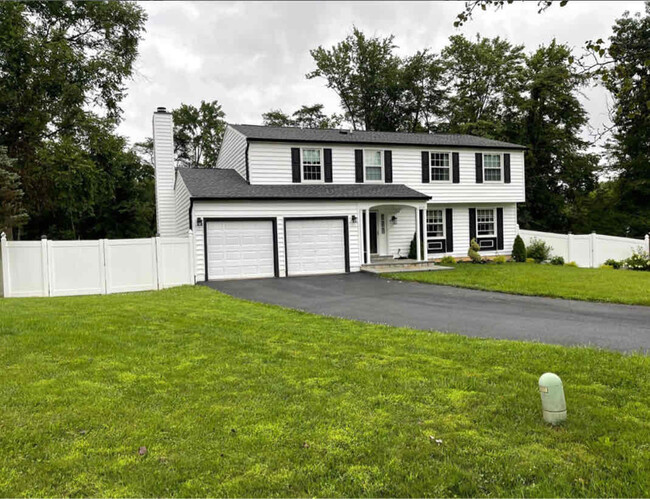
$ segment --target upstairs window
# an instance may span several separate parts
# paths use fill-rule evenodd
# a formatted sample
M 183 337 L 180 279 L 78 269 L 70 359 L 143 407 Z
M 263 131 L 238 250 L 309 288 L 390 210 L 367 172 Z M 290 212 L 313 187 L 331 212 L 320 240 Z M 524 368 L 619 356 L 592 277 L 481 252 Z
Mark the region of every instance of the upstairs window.
M 427 210 L 427 238 L 445 238 L 444 223 L 444 214 L 442 209 L 435 209 L 431 210 Z
M 492 237 L 496 235 L 495 226 L 495 218 L 494 209 L 477 209 L 476 214 L 477 232 L 476 230 L 477 237 Z
M 430 155 L 431 177 L 431 181 L 450 181 L 450 154 L 448 153 L 431 152 Z
M 309 149 L 302 149 L 302 164 L 303 180 L 307 182 L 311 181 L 314 182 L 319 182 L 323 180 L 322 167 L 322 149 Z
M 365 180 L 368 182 L 379 182 L 383 181 L 383 158 L 382 151 L 378 150 L 364 150 L 364 162 Z
M 484 154 L 483 158 L 484 176 L 484 181 L 489 182 L 498 182 L 502 180 L 502 175 L 501 154 Z

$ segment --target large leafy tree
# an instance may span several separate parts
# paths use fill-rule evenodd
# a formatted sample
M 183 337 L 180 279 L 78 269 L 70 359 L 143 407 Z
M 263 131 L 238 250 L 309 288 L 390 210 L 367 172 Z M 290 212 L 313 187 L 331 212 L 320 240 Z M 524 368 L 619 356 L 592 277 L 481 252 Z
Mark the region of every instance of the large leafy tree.
M 13 160 L 7 155 L 5 147 L 0 147 L 0 233 L 5 233 L 8 239 L 13 239 L 13 235 L 14 229 L 18 229 L 27 222 L 28 216 L 22 205 L 22 199 L 24 194 L 21 188 L 18 174 L 13 171 L 15 160 Z
M 304 105 L 296 111 L 290 116 L 285 113 L 281 110 L 272 110 L 262 115 L 264 125 L 269 126 L 289 127 L 294 126 L 305 128 L 321 128 L 319 129 L 334 128 L 340 126 L 343 121 L 343 116 L 336 114 L 328 116 L 323 112 L 324 107 L 322 103 L 312 105 Z
M 121 113 L 119 105 L 125 94 L 125 83 L 131 75 L 146 17 L 142 8 L 133 3 L 105 2 L 34 2 L 20 3 L 2 2 L 0 6 L 0 146 L 7 147 L 9 156 L 16 160 L 15 167 L 24 189 L 24 204 L 30 218 L 24 232 L 27 237 L 37 237 L 42 234 L 84 238 L 83 222 L 96 213 L 97 202 L 115 206 L 110 190 L 102 189 L 111 166 L 111 161 L 102 154 L 94 154 L 89 145 L 97 134 L 112 135 Z

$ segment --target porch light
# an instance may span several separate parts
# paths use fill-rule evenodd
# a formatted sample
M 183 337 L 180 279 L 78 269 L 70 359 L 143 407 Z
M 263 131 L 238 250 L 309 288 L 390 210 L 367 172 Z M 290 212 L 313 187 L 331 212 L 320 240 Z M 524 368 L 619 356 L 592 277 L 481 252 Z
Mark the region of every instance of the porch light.
M 392 215 L 390 220 L 393 225 L 395 225 L 397 221 L 397 217 L 394 215 Z
M 198 227 L 202 227 L 203 225 L 203 221 L 201 217 L 198 217 L 196 222 L 196 226 Z
M 351 217 L 351 221 L 352 223 L 356 223 L 357 221 L 357 217 L 356 215 L 352 215 Z

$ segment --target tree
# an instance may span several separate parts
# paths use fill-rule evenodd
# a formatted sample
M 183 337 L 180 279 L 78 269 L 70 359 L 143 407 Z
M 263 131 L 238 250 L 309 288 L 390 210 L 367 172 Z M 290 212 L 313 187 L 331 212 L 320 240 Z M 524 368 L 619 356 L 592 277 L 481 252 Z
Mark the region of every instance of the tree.
M 627 13 L 615 23 L 608 47 L 599 47 L 599 53 L 606 59 L 598 66 L 598 74 L 614 99 L 613 116 L 613 135 L 608 144 L 608 151 L 610 159 L 610 173 L 617 176 L 612 190 L 617 194 L 614 206 L 623 221 L 618 227 L 617 234 L 641 237 L 648 232 L 650 225 L 650 45 L 650 3 L 646 3 L 644 15 L 639 14 L 632 16 Z
M 0 147 L 0 233 L 4 232 L 9 240 L 13 239 L 13 230 L 20 227 L 26 223 L 28 218 L 27 214 L 22 205 L 23 192 L 20 185 L 19 177 L 13 170 L 13 164 L 16 162 L 8 157 L 6 151 L 6 147 Z
M 504 122 L 512 108 L 514 98 L 521 90 L 523 65 L 525 57 L 522 46 L 514 46 L 507 41 L 499 38 L 490 39 L 477 36 L 474 42 L 461 35 L 450 36 L 450 42 L 442 51 L 442 60 L 449 78 L 448 91 L 445 114 L 448 118 L 448 124 L 445 131 L 453 133 L 468 133 L 498 139 L 505 138 Z
M 589 81 L 574 64 L 571 50 L 565 45 L 559 44 L 554 40 L 547 46 L 542 46 L 534 53 L 526 57 L 523 74 L 525 83 L 523 91 L 515 100 L 518 115 L 509 131 L 512 140 L 528 146 L 525 158 L 526 172 L 526 191 L 527 201 L 519 208 L 519 224 L 526 228 L 551 231 L 565 231 L 581 218 L 574 210 L 578 199 L 586 196 L 597 187 L 598 157 L 586 152 L 589 145 L 580 135 L 588 121 L 588 116 L 579 99 L 579 90 Z
M 262 113 L 263 125 L 267 126 L 282 127 L 286 127 L 295 126 L 295 124 L 291 117 L 278 109 L 276 110 L 270 110 L 268 113 Z
M 502 8 L 507 4 L 512 4 L 515 0 L 471 0 L 465 2 L 465 7 L 463 11 L 457 15 L 457 19 L 454 23 L 455 28 L 460 26 L 472 19 L 474 11 L 477 7 L 484 11 L 487 10 L 487 6 L 493 6 L 498 9 Z M 555 2 L 552 0 L 538 0 L 538 13 L 541 13 L 551 6 Z M 565 6 L 568 2 L 568 0 L 562 0 L 558 2 L 561 6 Z
M 336 114 L 328 116 L 323 113 L 324 104 L 315 104 L 310 106 L 304 105 L 296 111 L 290 116 L 286 114 L 281 110 L 272 110 L 262 115 L 264 126 L 288 127 L 315 128 L 325 129 L 339 127 L 343 121 L 343 116 Z

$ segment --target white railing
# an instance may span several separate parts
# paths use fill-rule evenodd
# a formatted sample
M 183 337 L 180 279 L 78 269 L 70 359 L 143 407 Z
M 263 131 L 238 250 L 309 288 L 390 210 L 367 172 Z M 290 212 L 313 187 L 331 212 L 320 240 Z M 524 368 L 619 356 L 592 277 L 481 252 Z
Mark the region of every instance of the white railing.
M 138 239 L 53 241 L 44 238 L 40 241 L 8 241 L 3 233 L 0 242 L 0 297 L 61 296 L 116 293 L 160 289 L 187 284 L 194 284 L 194 239 L 191 230 L 187 237 Z
M 596 268 L 603 264 L 608 259 L 622 260 L 631 256 L 634 251 L 640 248 L 647 252 L 650 251 L 650 236 L 646 234 L 645 239 L 635 239 L 604 235 L 593 233 L 585 235 L 560 234 L 518 229 L 519 234 L 528 246 L 533 239 L 539 239 L 547 243 L 552 249 L 552 256 L 562 256 L 566 262 L 575 262 L 578 266 Z

